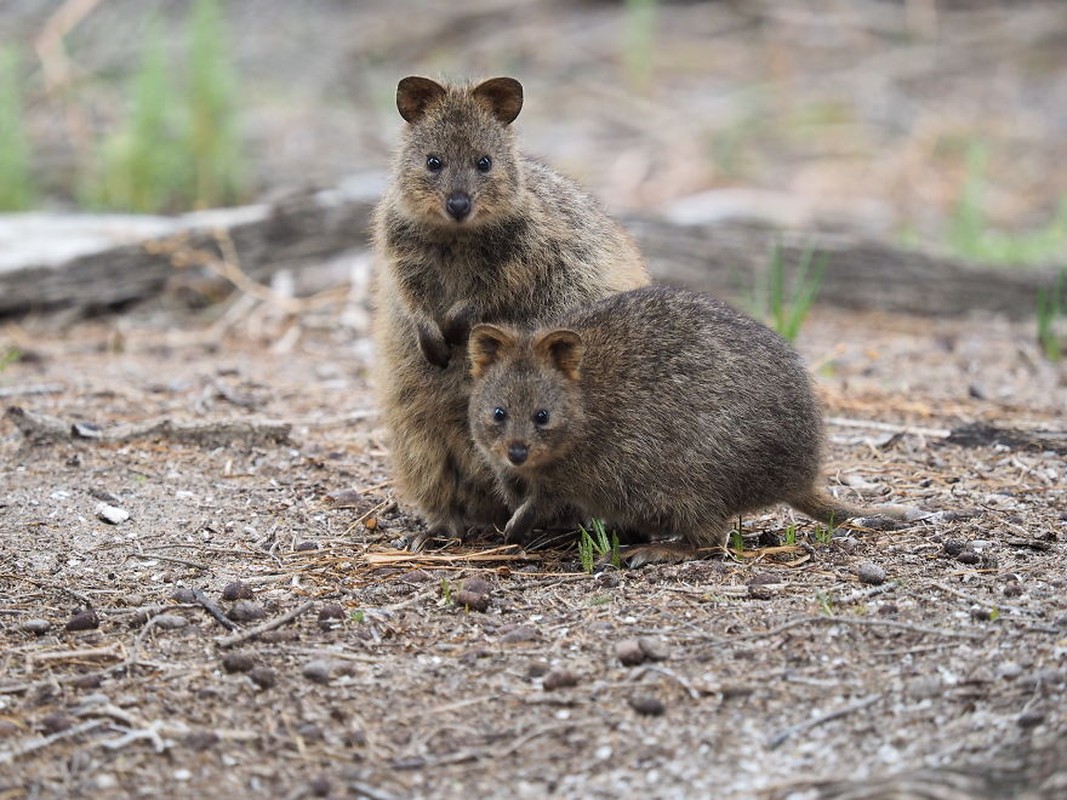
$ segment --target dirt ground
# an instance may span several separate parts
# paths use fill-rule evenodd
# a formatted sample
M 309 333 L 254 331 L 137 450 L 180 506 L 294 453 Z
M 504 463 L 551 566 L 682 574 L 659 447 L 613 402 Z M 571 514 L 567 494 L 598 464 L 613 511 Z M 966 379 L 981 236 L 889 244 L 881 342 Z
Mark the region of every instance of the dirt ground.
M 917 318 L 816 308 L 796 343 L 817 376 L 829 423 L 827 484 L 853 501 L 910 503 L 935 513 L 906 531 L 838 530 L 833 538 L 783 507 L 743 518 L 744 550 L 689 563 L 584 573 L 571 541 L 521 552 L 489 537 L 411 554 L 402 545 L 423 526 L 394 496 L 371 388 L 365 300 L 357 286 L 349 300 L 290 317 L 237 296 L 194 314 L 174 294 L 94 321 L 55 315 L 4 321 L 0 336 L 0 584 L 0 797 L 436 797 L 1047 798 L 1067 796 L 1067 486 L 1063 453 L 1024 445 L 953 445 L 947 433 L 973 422 L 1067 435 L 1067 369 L 1038 355 L 1032 320 Z M 227 3 L 255 112 L 249 135 L 263 194 L 384 167 L 397 124 L 390 97 L 404 74 L 521 74 L 529 96 L 520 132 L 529 149 L 592 187 L 614 210 L 671 211 L 673 202 L 706 189 L 755 188 L 760 213 L 784 200 L 783 221 L 837 224 L 890 237 L 909 227 L 940 243 L 966 178 L 965 145 L 977 131 L 991 142 L 987 212 L 997 225 L 1044 225 L 1062 196 L 1067 97 L 1062 3 L 984 4 L 969 18 L 922 3 L 792 3 L 661 3 L 651 71 L 624 59 L 623 46 L 640 49 L 616 3 L 459 3 L 445 15 L 416 14 L 416 3 L 373 1 L 361 17 L 343 3 Z M 141 4 L 107 0 L 70 37 L 75 66 L 107 71 L 130 66 Z M 50 147 L 57 187 L 73 156 L 64 110 L 46 98 L 33 107 L 35 134 Z M 6 28 L 29 40 L 60 3 L 0 3 Z M 751 208 L 753 195 L 732 195 L 731 208 Z M 93 114 L 117 102 L 105 87 Z
M 745 519 L 746 551 L 699 562 L 585 574 L 568 543 L 525 553 L 484 539 L 413 555 L 397 548 L 420 524 L 395 504 L 366 373 L 368 350 L 340 309 L 303 323 L 300 337 L 217 336 L 217 330 L 158 306 L 57 331 L 48 317 L 8 326 L 3 340 L 23 355 L 0 374 L 7 404 L 76 424 L 84 439 L 29 442 L 10 412 L 0 425 L 4 480 L 2 507 L 0 750 L 3 797 L 240 796 L 445 797 L 454 795 L 600 797 L 820 797 L 815 785 L 833 779 L 874 787 L 876 778 L 927 770 L 926 780 L 943 786 L 948 768 L 1011 782 L 998 796 L 1052 797 L 1067 788 L 1063 762 L 1067 637 L 1063 542 L 1067 521 L 1062 453 L 944 444 L 946 431 L 973 421 L 1063 431 L 1064 373 L 1036 356 L 1030 326 L 985 320 L 947 322 L 819 312 L 805 328 L 799 346 L 817 372 L 831 421 L 828 482 L 855 500 L 885 499 L 962 513 L 899 532 L 843 531 L 829 541 L 808 521 L 780 508 Z M 223 433 L 199 443 L 194 432 L 232 420 L 285 422 L 293 427 L 283 442 Z M 236 644 L 200 598 L 236 620 L 238 632 L 301 610 L 293 620 Z M 162 433 L 119 428 L 167 418 L 176 424 Z M 89 607 L 99 622 L 85 630 L 66 630 Z M 102 503 L 129 512 L 117 525 L 101 519 Z

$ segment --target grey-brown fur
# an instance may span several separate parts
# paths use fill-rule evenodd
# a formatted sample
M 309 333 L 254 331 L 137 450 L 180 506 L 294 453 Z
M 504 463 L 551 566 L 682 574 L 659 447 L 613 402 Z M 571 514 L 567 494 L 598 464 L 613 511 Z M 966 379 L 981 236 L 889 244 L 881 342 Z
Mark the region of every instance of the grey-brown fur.
M 470 359 L 475 381 L 470 407 L 470 425 L 477 444 L 497 471 L 502 489 L 515 513 L 505 529 L 510 538 L 520 538 L 568 504 L 623 529 L 650 535 L 679 535 L 691 546 L 722 545 L 730 522 L 740 513 L 782 501 L 828 524 L 869 513 L 839 501 L 819 490 L 824 426 L 809 376 L 798 354 L 777 333 L 712 297 L 663 287 L 649 287 L 621 294 L 565 315 L 552 325 L 528 334 L 501 326 L 477 326 L 470 335 Z M 496 408 L 504 411 L 503 421 L 493 418 Z M 547 424 L 535 416 L 547 411 Z
M 424 78 L 406 78 L 398 87 L 397 106 L 408 123 L 394 164 L 392 178 L 374 217 L 374 238 L 380 261 L 376 282 L 377 389 L 390 435 L 392 471 L 403 496 L 417 505 L 433 530 L 460 536 L 469 528 L 504 524 L 509 514 L 494 488 L 493 473 L 474 447 L 466 420 L 470 383 L 463 354 L 470 325 L 487 321 L 531 326 L 571 308 L 649 282 L 643 262 L 631 238 L 573 183 L 518 153 L 511 122 L 523 104 L 521 86 L 510 78 L 498 78 L 473 86 L 441 85 Z M 470 208 L 459 220 L 449 212 L 449 200 L 464 196 Z M 442 162 L 438 171 L 428 169 L 429 155 Z M 488 172 L 478 167 L 483 155 L 492 158 Z

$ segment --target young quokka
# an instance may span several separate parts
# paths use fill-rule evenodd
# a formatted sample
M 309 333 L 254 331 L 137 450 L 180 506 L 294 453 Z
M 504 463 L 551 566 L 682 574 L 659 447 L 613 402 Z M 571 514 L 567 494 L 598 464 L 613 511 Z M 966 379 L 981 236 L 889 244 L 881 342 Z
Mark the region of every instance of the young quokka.
M 817 488 L 822 463 L 823 423 L 809 377 L 800 357 L 777 333 L 712 297 L 663 287 L 649 287 L 620 294 L 563 316 L 552 325 L 529 334 L 504 326 L 478 325 L 470 332 L 469 355 L 474 382 L 470 405 L 470 424 L 474 439 L 498 474 L 501 489 L 514 512 L 504 531 L 510 540 L 521 539 L 565 504 L 634 534 L 680 536 L 685 542 L 676 555 L 724 543 L 729 524 L 739 513 L 782 502 L 828 524 L 874 513 L 840 502 Z M 877 513 L 901 519 L 912 509 L 880 506 Z
M 471 325 L 481 321 L 533 326 L 570 308 L 649 283 L 644 264 L 631 238 L 573 183 L 519 153 L 511 125 L 523 105 L 522 87 L 514 78 L 494 78 L 475 85 L 443 85 L 422 77 L 408 77 L 398 83 L 397 106 L 406 126 L 389 185 L 374 215 L 374 241 L 380 257 L 375 292 L 375 334 L 378 352 L 376 383 L 390 439 L 392 470 L 402 495 L 417 505 L 428 522 L 431 535 L 461 536 L 470 528 L 503 525 L 509 513 L 495 489 L 494 475 L 473 444 L 466 419 L 470 385 L 464 349 Z

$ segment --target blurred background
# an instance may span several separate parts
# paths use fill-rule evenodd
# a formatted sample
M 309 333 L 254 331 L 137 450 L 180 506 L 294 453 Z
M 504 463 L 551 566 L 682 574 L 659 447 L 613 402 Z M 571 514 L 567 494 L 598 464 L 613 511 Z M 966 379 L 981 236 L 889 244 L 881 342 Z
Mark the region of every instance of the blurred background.
M 655 214 L 686 223 L 750 217 L 785 226 L 846 229 L 971 260 L 1009 264 L 1062 263 L 1067 247 L 1067 3 L 911 0 L 701 1 L 637 0 L 466 0 L 444 4 L 390 0 L 0 0 L 0 210 L 178 212 L 209 207 L 276 200 L 290 193 L 354 182 L 372 196 L 380 187 L 401 123 L 394 104 L 396 80 L 408 74 L 458 78 L 513 75 L 526 86 L 526 106 L 516 123 L 525 149 L 587 185 L 614 211 Z

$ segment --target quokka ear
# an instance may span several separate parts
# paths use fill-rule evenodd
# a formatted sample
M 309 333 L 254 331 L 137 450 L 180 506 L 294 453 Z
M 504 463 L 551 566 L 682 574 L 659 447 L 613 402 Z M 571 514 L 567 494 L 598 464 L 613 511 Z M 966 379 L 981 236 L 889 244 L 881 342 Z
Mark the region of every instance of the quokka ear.
M 534 342 L 534 351 L 541 360 L 550 365 L 563 374 L 568 380 L 575 381 L 579 379 L 581 372 L 581 364 L 584 354 L 585 346 L 579 334 L 573 330 L 565 329 L 555 329 L 544 334 Z
M 523 102 L 523 89 L 519 81 L 509 77 L 498 77 L 484 81 L 474 88 L 473 93 L 474 97 L 487 104 L 497 119 L 504 125 L 508 125 L 517 117 L 521 110 Z
M 510 330 L 490 324 L 480 324 L 472 327 L 468 342 L 468 354 L 471 374 L 474 378 L 478 378 L 497 361 L 513 349 L 517 342 L 518 337 L 516 333 Z
M 410 123 L 416 123 L 421 119 L 430 104 L 445 94 L 445 88 L 431 79 L 415 76 L 409 76 L 400 81 L 397 88 L 396 99 L 398 110 L 403 119 Z

